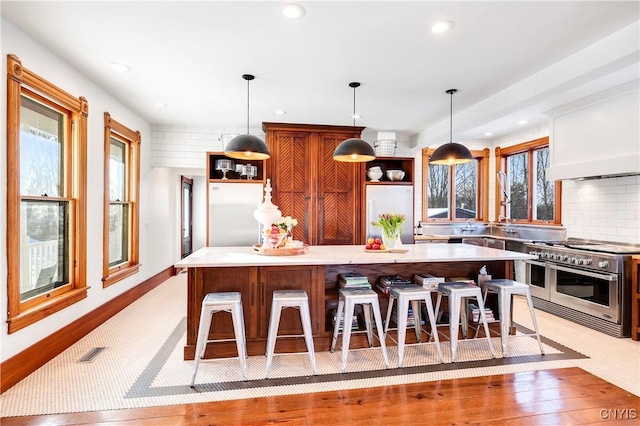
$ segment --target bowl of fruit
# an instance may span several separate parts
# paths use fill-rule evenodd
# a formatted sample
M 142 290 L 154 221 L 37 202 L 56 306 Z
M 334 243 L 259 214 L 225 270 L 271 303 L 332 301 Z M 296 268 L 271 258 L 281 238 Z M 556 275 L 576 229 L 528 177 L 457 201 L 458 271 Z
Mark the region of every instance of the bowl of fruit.
M 389 251 L 383 243 L 381 238 L 377 237 L 376 238 L 372 237 L 367 238 L 367 243 L 365 246 L 365 252 L 380 253 Z

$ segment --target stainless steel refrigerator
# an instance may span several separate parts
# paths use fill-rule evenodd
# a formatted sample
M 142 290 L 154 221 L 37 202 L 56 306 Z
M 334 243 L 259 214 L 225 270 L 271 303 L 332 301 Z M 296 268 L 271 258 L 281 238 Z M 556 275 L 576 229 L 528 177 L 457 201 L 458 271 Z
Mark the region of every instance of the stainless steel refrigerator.
M 386 213 L 397 213 L 406 215 L 406 219 L 402 227 L 401 239 L 404 244 L 414 244 L 413 232 L 414 228 L 414 195 L 413 186 L 405 185 L 366 185 L 366 205 L 365 203 L 367 225 L 366 230 L 366 237 L 381 235 L 382 228 L 371 225 L 372 222 L 377 222 L 379 214 Z
M 263 183 L 215 183 L 209 183 L 208 190 L 208 246 L 250 246 L 260 242 L 260 225 L 252 214 L 262 201 L 263 191 Z

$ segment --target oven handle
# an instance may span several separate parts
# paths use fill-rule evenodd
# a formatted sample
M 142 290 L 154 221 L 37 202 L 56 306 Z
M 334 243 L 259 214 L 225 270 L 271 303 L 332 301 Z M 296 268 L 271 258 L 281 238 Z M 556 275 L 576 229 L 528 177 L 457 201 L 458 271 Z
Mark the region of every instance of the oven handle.
M 618 282 L 618 274 L 606 274 L 594 273 L 582 270 L 563 267 L 553 264 L 549 263 L 546 265 L 550 268 L 567 272 L 586 276 L 594 278 L 601 279 L 612 282 Z

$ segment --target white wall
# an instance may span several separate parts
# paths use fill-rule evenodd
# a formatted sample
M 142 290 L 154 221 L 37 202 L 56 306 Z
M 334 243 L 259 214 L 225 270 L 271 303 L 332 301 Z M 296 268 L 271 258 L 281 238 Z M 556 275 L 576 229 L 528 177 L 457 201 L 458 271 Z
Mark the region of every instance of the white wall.
M 175 175 L 170 170 L 151 167 L 151 126 L 141 118 L 115 100 L 93 83 L 7 22 L 3 19 L 1 23 L 2 46 L 2 69 L 6 70 L 6 55 L 12 53 L 21 59 L 23 66 L 75 96 L 84 96 L 88 101 L 89 108 L 88 127 L 88 180 L 87 249 L 87 283 L 90 287 L 87 298 L 76 304 L 12 334 L 7 334 L 7 289 L 5 284 L 7 277 L 6 228 L 6 185 L 0 185 L 0 238 L 0 315 L 0 360 L 4 361 L 59 329 L 172 265 L 176 259 L 171 249 L 178 244 L 174 210 L 166 207 L 175 205 L 176 199 L 173 191 Z M 103 114 L 106 110 L 113 118 L 132 129 L 140 131 L 142 136 L 141 154 L 140 217 L 140 244 L 141 268 L 137 274 L 107 288 L 102 289 L 103 157 L 103 133 L 104 129 Z M 1 133 L 0 174 L 4 183 L 6 174 L 6 134 L 4 129 Z M 0 96 L 0 121 L 6 124 L 6 77 L 3 77 Z

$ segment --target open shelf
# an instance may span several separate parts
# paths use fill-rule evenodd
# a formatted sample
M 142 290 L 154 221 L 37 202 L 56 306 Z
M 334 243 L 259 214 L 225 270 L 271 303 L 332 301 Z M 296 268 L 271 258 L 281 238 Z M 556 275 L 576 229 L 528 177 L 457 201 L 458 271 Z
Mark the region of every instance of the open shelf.
M 265 179 L 264 176 L 265 160 L 238 160 L 227 157 L 221 152 L 207 152 L 207 177 L 209 182 L 219 182 L 236 183 L 247 182 L 251 183 L 260 182 L 264 183 Z M 257 175 L 251 179 L 244 177 L 239 173 L 234 170 L 231 170 L 226 173 L 227 179 L 223 179 L 223 172 L 220 170 L 216 170 L 216 160 L 224 159 L 233 161 L 234 167 L 238 164 L 257 166 Z
M 391 184 L 396 185 L 401 184 L 412 185 L 414 178 L 414 158 L 410 157 L 377 157 L 376 159 L 366 163 L 364 163 L 364 174 L 367 184 L 378 185 L 389 185 Z M 375 166 L 379 166 L 383 173 L 383 175 L 379 182 L 371 182 L 366 173 L 368 169 Z M 391 181 L 387 178 L 386 173 L 387 170 L 402 170 L 406 173 L 402 181 Z

